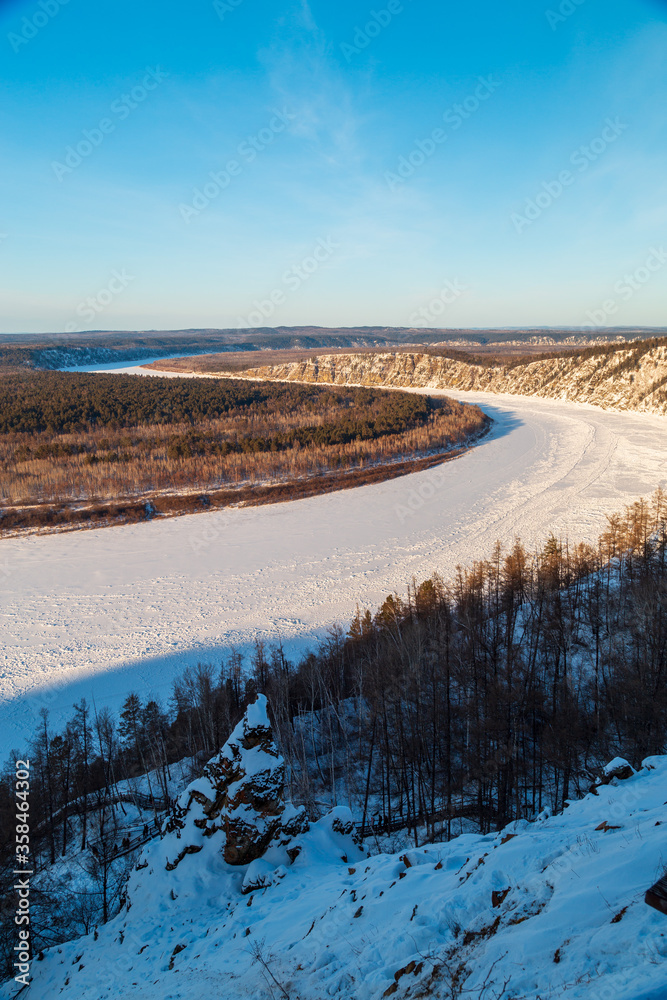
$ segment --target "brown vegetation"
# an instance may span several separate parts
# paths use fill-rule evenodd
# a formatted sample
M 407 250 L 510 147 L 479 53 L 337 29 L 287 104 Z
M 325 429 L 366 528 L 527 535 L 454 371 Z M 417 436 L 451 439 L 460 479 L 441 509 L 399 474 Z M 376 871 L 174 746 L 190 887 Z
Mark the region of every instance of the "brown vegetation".
M 0 382 L 7 396 L 24 393 L 19 402 L 4 401 L 0 443 L 0 531 L 103 524 L 238 504 L 275 502 L 391 478 L 440 461 L 486 427 L 489 421 L 477 407 L 394 392 L 253 384 L 231 380 L 163 380 L 124 376 L 74 376 L 75 400 L 67 376 L 43 373 Z
M 323 473 L 313 476 L 270 485 L 247 485 L 234 488 L 180 494 L 164 493 L 150 493 L 140 500 L 101 501 L 83 505 L 75 502 L 47 502 L 29 506 L 5 508 L 0 523 L 0 535 L 22 531 L 75 529 L 85 527 L 102 527 L 117 523 L 134 523 L 156 517 L 175 516 L 234 506 L 255 506 L 295 500 L 351 488 L 379 483 L 411 473 L 423 471 L 462 456 L 467 449 L 460 448 L 422 458 L 387 463 L 343 472 Z

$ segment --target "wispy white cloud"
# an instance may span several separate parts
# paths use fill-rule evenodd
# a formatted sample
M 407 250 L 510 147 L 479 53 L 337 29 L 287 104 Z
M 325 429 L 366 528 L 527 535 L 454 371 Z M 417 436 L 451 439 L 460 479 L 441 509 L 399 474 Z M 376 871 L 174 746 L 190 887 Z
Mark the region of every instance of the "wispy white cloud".
M 359 165 L 364 159 L 364 127 L 368 122 L 368 115 L 360 112 L 360 92 L 353 89 L 332 54 L 332 46 L 316 22 L 307 0 L 302 0 L 279 21 L 273 43 L 258 54 L 267 72 L 272 90 L 280 102 L 285 103 L 296 116 L 290 128 L 292 133 L 310 143 L 312 151 L 330 168 L 345 170 Z

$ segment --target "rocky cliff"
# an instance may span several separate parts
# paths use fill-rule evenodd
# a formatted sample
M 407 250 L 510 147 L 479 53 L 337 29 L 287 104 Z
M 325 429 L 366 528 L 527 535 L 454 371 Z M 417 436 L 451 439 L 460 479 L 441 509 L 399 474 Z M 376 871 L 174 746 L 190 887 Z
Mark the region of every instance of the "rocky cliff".
M 605 409 L 626 410 L 667 415 L 667 340 L 643 342 L 579 354 L 500 364 L 470 362 L 422 353 L 400 353 L 323 355 L 303 361 L 247 370 L 243 375 L 270 380 L 436 389 L 520 394 L 596 405 Z

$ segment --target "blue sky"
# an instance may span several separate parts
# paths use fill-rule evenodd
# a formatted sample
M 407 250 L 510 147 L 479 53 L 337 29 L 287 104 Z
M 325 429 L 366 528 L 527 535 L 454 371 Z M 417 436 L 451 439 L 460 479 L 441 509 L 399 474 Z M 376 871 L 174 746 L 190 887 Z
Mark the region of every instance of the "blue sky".
M 421 0 L 270 2 L 263 0 L 197 0 L 189 5 L 140 0 L 0 2 L 0 152 L 3 180 L 0 207 L 1 327 L 4 332 L 282 325 L 511 326 L 534 325 L 667 325 L 667 267 L 660 250 L 667 241 L 667 3 L 652 0 L 474 1 L 464 6 Z

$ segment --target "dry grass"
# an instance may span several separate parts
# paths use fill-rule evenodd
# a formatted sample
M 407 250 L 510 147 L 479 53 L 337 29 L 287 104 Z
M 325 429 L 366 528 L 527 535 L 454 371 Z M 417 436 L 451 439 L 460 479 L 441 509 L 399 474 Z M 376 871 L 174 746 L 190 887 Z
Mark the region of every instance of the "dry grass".
M 99 414 L 82 427 L 81 412 L 94 412 L 70 403 L 88 384 L 54 382 L 16 387 L 32 393 L 15 399 L 13 416 L 11 392 L 6 393 L 6 427 L 32 425 L 42 430 L 6 430 L 0 437 L 0 533 L 101 524 L 197 511 L 232 504 L 252 504 L 280 501 L 377 481 L 425 468 L 456 452 L 487 426 L 488 420 L 477 407 L 441 399 L 431 401 L 380 390 L 277 386 L 259 396 L 244 383 L 231 393 L 229 410 L 225 413 L 211 383 L 185 383 L 195 402 L 181 401 L 179 412 L 176 393 L 161 393 L 155 422 L 118 426 L 130 407 L 109 405 L 104 426 L 98 426 Z M 149 389 L 154 380 L 139 379 L 118 392 Z M 202 394 L 216 397 L 217 415 L 208 417 Z M 137 414 L 145 413 L 143 396 L 131 399 Z M 38 410 L 44 398 L 54 403 L 50 409 Z M 170 423 L 163 410 L 180 414 Z M 101 393 L 114 392 L 115 380 Z
M 231 506 L 256 506 L 296 500 L 350 488 L 379 483 L 411 473 L 423 471 L 461 456 L 468 449 L 462 448 L 421 458 L 335 473 L 327 473 L 269 485 L 248 485 L 205 492 L 146 494 L 140 499 L 118 499 L 82 504 L 71 501 L 46 502 L 33 505 L 6 508 L 0 521 L 0 536 L 34 532 L 71 530 L 107 526 L 120 523 L 134 523 L 158 517 L 167 517 L 213 510 Z
M 342 471 L 395 460 L 415 458 L 457 446 L 482 427 L 484 419 L 478 408 L 453 402 L 433 412 L 424 425 L 376 439 L 305 448 L 297 444 L 282 451 L 234 452 L 227 454 L 179 454 L 193 438 L 193 427 L 185 424 L 152 425 L 111 431 L 107 428 L 72 434 L 5 434 L 0 439 L 0 498 L 11 505 L 70 499 L 78 500 L 134 496 L 165 490 L 202 490 L 234 485 L 282 482 L 331 471 Z M 336 415 L 325 407 L 319 414 L 304 412 L 266 416 L 259 414 L 200 422 L 196 428 L 196 442 L 234 443 L 245 438 L 261 437 L 301 427 L 326 424 Z

